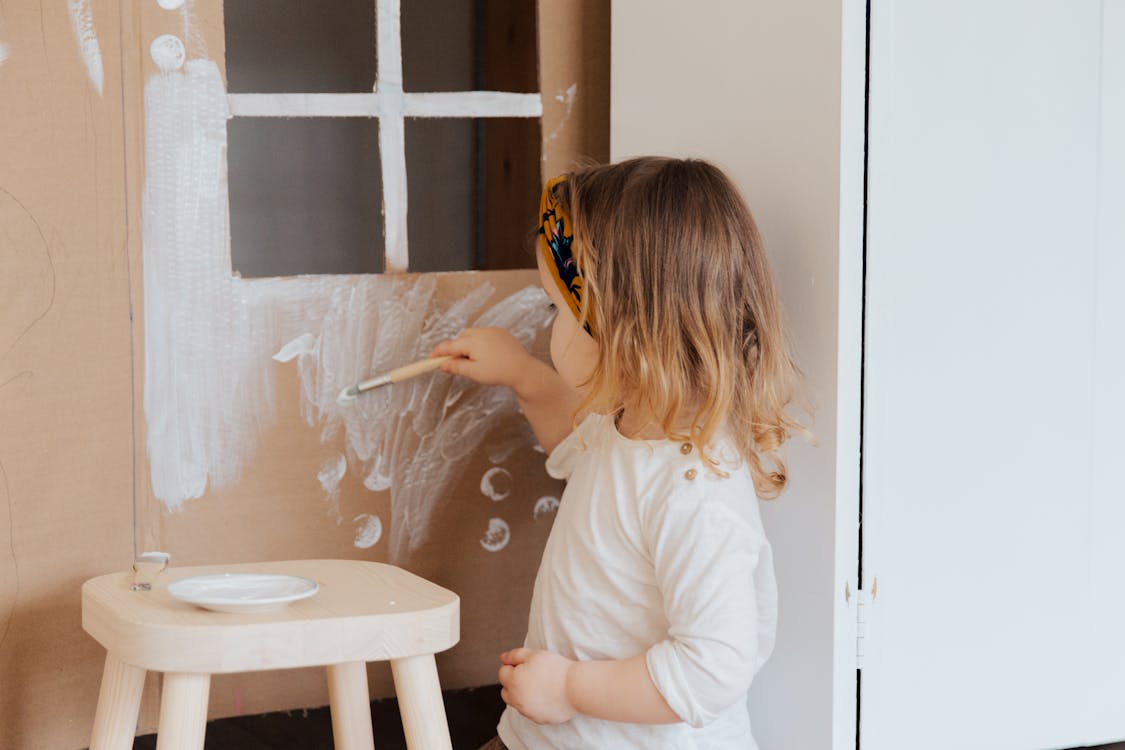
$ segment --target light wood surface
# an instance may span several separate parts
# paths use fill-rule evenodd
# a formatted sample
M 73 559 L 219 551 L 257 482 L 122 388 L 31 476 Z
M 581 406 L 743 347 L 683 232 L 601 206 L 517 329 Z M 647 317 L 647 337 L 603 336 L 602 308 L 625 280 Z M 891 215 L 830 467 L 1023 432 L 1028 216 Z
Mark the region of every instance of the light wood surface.
M 363 661 L 327 666 L 327 673 L 334 744 L 335 750 L 373 750 L 374 744 L 366 666 Z
M 131 747 L 146 670 L 164 672 L 157 750 L 203 750 L 211 674 L 313 666 L 326 666 L 335 746 L 343 750 L 374 750 L 365 662 L 390 660 L 409 748 L 446 750 L 451 746 L 433 654 L 453 646 L 459 638 L 459 598 L 451 592 L 399 568 L 374 562 L 342 560 L 310 560 L 168 569 L 156 576 L 149 591 L 131 591 L 132 572 L 115 573 L 88 580 L 82 587 L 83 628 L 108 650 L 90 750 L 126 750 Z M 318 594 L 269 613 L 235 614 L 205 611 L 168 595 L 168 584 L 187 577 L 219 573 L 257 573 L 295 575 L 318 581 Z
M 444 651 L 457 643 L 459 636 L 459 598 L 454 593 L 399 568 L 374 562 L 341 560 L 308 560 L 166 569 L 154 581 L 150 592 L 130 591 L 131 573 L 115 573 L 89 580 L 82 586 L 83 628 L 119 660 L 154 672 L 226 673 L 385 660 Z M 186 577 L 224 572 L 288 574 L 317 580 L 321 588 L 315 596 L 270 613 L 242 614 L 216 613 L 176 600 L 167 593 L 167 584 Z
M 432 750 L 451 750 L 451 742 L 434 658 L 432 653 L 401 658 L 390 661 L 407 746 L 413 750 L 419 749 Z
M 205 733 L 210 682 L 210 674 L 169 673 L 164 675 L 157 742 L 157 750 L 203 750 Z
M 124 663 L 109 652 L 106 657 L 90 745 L 90 750 L 130 750 L 133 745 L 146 670 Z

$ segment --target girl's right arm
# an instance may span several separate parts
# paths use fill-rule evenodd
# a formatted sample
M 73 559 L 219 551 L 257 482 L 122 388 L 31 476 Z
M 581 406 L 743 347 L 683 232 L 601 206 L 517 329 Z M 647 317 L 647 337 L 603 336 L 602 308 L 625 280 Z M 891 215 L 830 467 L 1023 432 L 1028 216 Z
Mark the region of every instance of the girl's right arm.
M 481 384 L 511 387 L 542 448 L 549 454 L 573 429 L 575 412 L 581 401 L 581 395 L 566 384 L 554 369 L 529 354 L 509 331 L 499 328 L 467 328 L 455 339 L 441 343 L 430 354 L 434 357 L 451 355 L 455 357 L 442 365 L 442 371 L 468 377 Z

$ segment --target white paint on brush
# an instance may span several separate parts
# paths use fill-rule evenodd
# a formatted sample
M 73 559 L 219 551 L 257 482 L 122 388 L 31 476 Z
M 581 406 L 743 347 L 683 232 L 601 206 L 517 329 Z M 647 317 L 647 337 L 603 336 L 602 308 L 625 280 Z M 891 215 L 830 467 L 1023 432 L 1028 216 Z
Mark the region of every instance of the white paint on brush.
M 100 96 L 103 91 L 104 76 L 101 53 L 95 29 L 93 15 L 90 5 L 90 0 L 68 0 L 67 4 L 71 25 L 90 79 Z
M 383 527 L 382 522 L 379 516 L 372 514 L 359 514 L 352 520 L 359 523 L 356 530 L 354 546 L 361 549 L 366 549 L 375 545 L 381 538 L 383 531 Z
M 486 471 L 481 480 L 480 488 L 482 493 L 494 502 L 503 500 L 510 495 L 512 480 L 510 472 L 500 467 L 494 467 Z
M 164 34 L 155 38 L 150 45 L 150 55 L 153 61 L 162 72 L 167 73 L 182 68 L 186 58 L 186 52 L 182 40 L 177 36 L 169 34 Z
M 489 527 L 480 540 L 481 547 L 490 552 L 496 552 L 501 550 L 506 547 L 510 540 L 510 528 L 507 522 L 500 518 L 491 518 L 489 521 Z
M 533 518 L 538 519 L 542 516 L 555 512 L 558 509 L 560 502 L 559 498 L 552 496 L 543 496 L 538 499 L 534 505 L 533 510 Z
M 400 561 L 426 541 L 429 522 L 454 480 L 496 427 L 515 420 L 518 404 L 507 389 L 487 388 L 437 372 L 379 389 L 343 410 L 335 403 L 339 391 L 366 376 L 426 357 L 437 342 L 451 338 L 467 325 L 496 326 L 510 330 L 525 346 L 531 344 L 548 321 L 545 293 L 532 285 L 487 308 L 495 290 L 486 281 L 452 302 L 438 292 L 442 275 L 313 276 L 247 280 L 232 276 L 227 233 L 226 131 L 227 99 L 217 67 L 208 60 L 190 59 L 180 71 L 151 76 L 145 90 L 146 167 L 143 206 L 145 364 L 144 403 L 153 494 L 172 510 L 211 487 L 230 486 L 254 455 L 260 432 L 274 420 L 274 359 L 297 367 L 301 414 L 328 445 L 343 437 L 352 468 L 370 490 L 390 490 L 389 557 Z

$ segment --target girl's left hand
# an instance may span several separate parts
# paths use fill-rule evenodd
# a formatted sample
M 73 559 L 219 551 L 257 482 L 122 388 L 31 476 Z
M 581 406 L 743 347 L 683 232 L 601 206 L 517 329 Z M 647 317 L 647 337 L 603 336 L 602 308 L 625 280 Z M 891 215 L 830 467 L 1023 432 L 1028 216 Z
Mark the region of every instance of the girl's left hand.
M 521 647 L 503 653 L 500 657 L 502 664 L 499 670 L 499 679 L 502 686 L 501 696 L 504 701 L 525 716 L 540 724 L 556 724 L 568 721 L 577 714 L 567 695 L 567 676 L 570 669 L 576 662 L 552 652 Z

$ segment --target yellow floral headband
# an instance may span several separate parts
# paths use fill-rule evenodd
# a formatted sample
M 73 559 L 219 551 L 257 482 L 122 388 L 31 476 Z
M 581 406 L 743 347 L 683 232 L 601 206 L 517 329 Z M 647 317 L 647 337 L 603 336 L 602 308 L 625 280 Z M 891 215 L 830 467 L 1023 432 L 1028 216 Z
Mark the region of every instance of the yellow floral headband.
M 581 272 L 572 254 L 573 230 L 570 217 L 555 200 L 554 188 L 567 180 L 563 175 L 549 180 L 542 194 L 540 208 L 539 246 L 544 258 L 546 268 L 558 287 L 563 298 L 576 318 L 580 321 L 583 286 Z M 584 328 L 593 337 L 595 332 L 592 310 L 588 310 Z

